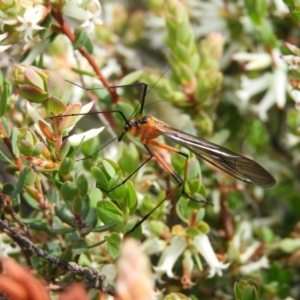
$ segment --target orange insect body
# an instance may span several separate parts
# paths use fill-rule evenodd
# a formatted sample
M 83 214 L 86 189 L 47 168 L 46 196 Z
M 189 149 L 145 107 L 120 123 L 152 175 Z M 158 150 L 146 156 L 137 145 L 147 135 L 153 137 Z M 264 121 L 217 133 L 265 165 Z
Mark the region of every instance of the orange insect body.
M 128 132 L 129 131 L 136 137 L 140 137 L 141 141 L 144 145 L 149 144 L 151 140 L 155 139 L 161 135 L 161 132 L 154 126 L 160 121 L 151 116 L 146 116 L 136 121 L 132 121 L 131 123 L 131 127 L 127 128 L 124 128 L 124 133 Z

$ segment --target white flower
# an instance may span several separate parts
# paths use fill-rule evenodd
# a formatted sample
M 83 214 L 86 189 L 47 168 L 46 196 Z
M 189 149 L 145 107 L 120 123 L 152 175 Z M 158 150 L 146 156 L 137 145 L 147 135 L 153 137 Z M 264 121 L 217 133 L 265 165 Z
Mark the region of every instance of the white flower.
M 239 52 L 232 55 L 232 59 L 238 62 L 242 63 L 246 63 L 244 66 L 245 70 L 256 70 L 265 68 L 270 66 L 271 62 L 271 57 L 269 54 L 265 53 L 253 53 L 243 52 Z
M 266 256 L 262 256 L 258 261 L 250 263 L 246 265 L 239 267 L 241 274 L 247 274 L 252 273 L 258 271 L 263 268 L 269 268 L 269 261 L 267 257 Z
M 199 236 L 194 237 L 193 242 L 194 245 L 197 249 L 199 253 L 203 256 L 210 268 L 210 273 L 209 278 L 213 277 L 216 274 L 220 276 L 222 276 L 222 270 L 228 268 L 229 264 L 231 263 L 224 264 L 220 262 L 219 261 L 216 256 L 214 252 L 210 242 L 207 235 L 203 234 L 197 235 Z
M 290 70 L 295 70 L 299 72 L 300 70 L 300 58 L 299 56 L 291 55 L 284 55 L 280 57 L 288 64 L 289 71 Z
M 253 96 L 263 91 L 268 88 L 271 77 L 271 73 L 267 72 L 269 73 L 265 73 L 261 76 L 259 78 L 251 79 L 246 76 L 242 76 L 241 81 L 241 89 L 237 91 L 236 90 L 236 94 L 241 101 L 241 105 L 240 109 L 244 109 L 247 107 L 250 100 Z
M 142 245 L 142 249 L 147 255 L 151 255 L 159 253 L 163 251 L 166 247 L 166 241 L 158 238 L 159 237 L 153 237 L 145 240 Z
M 206 36 L 210 33 L 214 32 L 218 32 L 227 38 L 230 34 L 228 30 L 227 22 L 223 15 L 222 11 L 228 10 L 232 13 L 234 6 L 229 3 L 224 4 L 224 2 L 219 0 L 206 1 L 192 0 L 188 0 L 189 10 L 189 15 L 193 22 L 196 37 Z
M 287 5 L 285 4 L 283 0 L 273 0 L 276 8 L 274 12 L 276 16 L 277 15 L 280 16 L 282 15 L 284 18 L 288 13 L 289 15 L 289 10 Z
M 164 273 L 166 273 L 169 278 L 171 278 L 175 277 L 172 271 L 174 265 L 178 258 L 183 252 L 186 248 L 187 246 L 187 242 L 185 238 L 181 236 L 175 236 L 172 240 L 170 244 L 164 251 L 159 260 L 157 267 L 154 267 L 154 270 L 157 272 L 159 277 Z
M 101 8 L 100 4 L 98 0 L 91 0 L 89 4 L 88 5 L 88 9 L 90 9 L 91 10 L 87 10 L 88 15 L 86 20 L 85 21 L 85 22 L 80 25 L 82 28 L 86 28 L 89 33 L 92 34 L 94 31 L 95 25 L 100 25 L 104 23 L 100 17 L 101 13 Z
M 287 42 L 284 43 L 285 45 L 294 55 L 299 56 L 300 54 L 300 49 L 296 46 Z M 285 57 L 284 55 L 283 58 Z
M 67 2 L 66 2 L 63 8 L 63 12 L 65 16 L 67 16 L 72 19 L 75 20 L 79 21 L 80 25 L 80 27 L 85 28 L 86 28 L 90 35 L 91 34 L 95 31 L 94 30 L 95 24 L 99 24 L 99 25 L 103 23 L 102 19 L 100 18 L 101 12 L 101 8 L 100 4 L 98 0 L 94 0 L 88 1 L 88 2 L 85 7 L 87 9 L 83 9 L 79 4 L 77 0 L 72 0 Z
M 26 42 L 33 38 L 33 31 L 36 30 L 41 30 L 45 28 L 40 26 L 37 24 L 44 20 L 48 12 L 48 10 L 45 6 L 41 5 L 37 5 L 25 10 L 24 16 L 17 16 L 17 18 L 22 24 L 15 29 L 18 31 L 24 31 L 24 37 Z
M 250 70 L 255 70 L 265 68 L 269 65 L 273 66 L 273 72 L 264 73 L 260 78 L 254 79 L 250 79 L 246 77 L 243 77 L 242 82 L 242 88 L 236 92 L 237 95 L 242 102 L 242 108 L 246 107 L 251 97 L 260 92 L 267 90 L 261 102 L 256 105 L 252 106 L 252 110 L 258 114 L 261 120 L 265 121 L 267 118 L 267 111 L 276 103 L 281 110 L 284 106 L 286 101 L 287 77 L 287 70 L 286 63 L 282 60 L 278 50 L 274 49 L 271 56 L 267 54 L 261 54 L 257 55 L 253 54 L 239 53 L 235 54 L 232 58 L 240 62 L 247 63 L 245 69 Z

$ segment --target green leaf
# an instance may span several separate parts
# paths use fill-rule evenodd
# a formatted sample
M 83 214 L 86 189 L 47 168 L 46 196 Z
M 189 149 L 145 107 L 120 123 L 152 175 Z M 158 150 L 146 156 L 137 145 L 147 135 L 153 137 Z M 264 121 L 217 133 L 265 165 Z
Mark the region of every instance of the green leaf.
M 124 228 L 123 214 L 121 210 L 113 203 L 112 202 L 107 200 L 102 200 L 104 201 L 99 201 L 97 205 L 97 214 L 99 218 L 104 224 L 115 223 L 116 223 L 116 228 L 115 226 L 114 231 L 122 232 Z
M 7 136 L 10 137 L 12 132 L 11 130 L 11 126 L 7 119 L 3 117 L 2 119 L 1 117 L 1 122 L 3 126 Z
M 93 229 L 95 225 L 96 225 L 98 221 L 97 212 L 96 208 L 92 207 L 89 211 L 86 217 L 83 219 L 85 223 L 87 223 L 91 225 L 90 228 Z
M 70 227 L 69 227 L 53 227 L 52 230 L 53 233 L 58 234 L 66 234 L 74 232 L 78 229 Z
M 121 79 L 120 84 L 121 85 L 128 85 L 132 84 L 136 82 L 139 82 L 144 72 L 144 71 L 139 70 L 128 74 Z
M 76 28 L 74 33 L 75 35 L 75 39 L 73 43 L 74 49 L 78 49 L 82 47 L 85 47 L 87 51 L 91 54 L 93 53 L 93 44 L 91 40 L 86 31 L 77 29 Z
M 113 231 L 114 227 L 115 229 L 116 223 L 110 223 L 97 227 L 94 228 L 90 231 L 95 232 L 100 232 Z
M 56 205 L 55 208 L 55 213 L 58 218 L 62 221 L 73 227 L 77 227 L 75 225 L 74 219 L 74 216 L 70 210 L 64 205 Z
M 87 218 L 87 217 L 89 213 L 90 208 L 91 210 L 91 202 L 90 195 L 88 194 L 84 197 L 83 201 L 81 213 L 83 219 Z
M 138 202 L 137 204 L 137 197 L 134 186 L 131 181 L 126 183 L 127 189 L 127 193 L 123 201 L 125 205 L 125 207 L 127 207 L 129 211 L 130 215 L 132 215 L 135 213 Z
M 246 280 L 242 280 L 239 282 L 234 284 L 234 290 L 235 298 L 239 300 L 259 300 L 259 287 L 255 281 L 250 279 L 251 280 L 244 281 Z
M 190 181 L 198 177 L 200 173 L 200 166 L 198 160 L 194 157 L 190 159 L 188 165 L 187 177 L 187 181 Z
M 31 172 L 30 168 L 26 167 L 21 170 L 19 178 L 17 184 L 11 197 L 14 198 L 19 194 L 23 187 L 25 183 L 27 175 Z
M 186 231 L 187 236 L 191 237 L 192 238 L 199 235 L 201 232 L 195 228 L 188 228 Z
M 88 182 L 86 176 L 83 174 L 81 174 L 76 180 L 76 184 L 78 187 L 80 191 L 81 196 L 84 197 L 87 193 L 88 189 L 89 185 L 88 187 Z
M 80 191 L 76 184 L 70 181 L 65 181 L 67 182 L 64 182 L 60 190 L 61 196 L 62 196 L 64 200 L 70 201 L 74 201 L 72 200 L 75 199 L 76 196 L 80 195 Z
M 19 154 L 20 152 L 18 147 L 17 144 L 18 137 L 19 131 L 15 126 L 12 131 L 12 140 L 11 138 L 12 147 L 14 155 L 19 156 Z
M 1 97 L 0 102 L 0 117 L 2 117 L 6 111 L 8 96 L 8 84 L 6 83 L 4 83 Z M 2 72 L 1 73 L 2 75 Z
M 120 251 L 121 239 L 119 235 L 115 233 L 113 233 L 108 237 L 106 236 L 105 238 L 107 242 L 107 247 L 109 254 L 113 257 L 111 258 L 116 259 L 119 255 Z
M 122 180 L 118 175 L 114 177 L 109 181 L 108 188 L 110 198 L 116 199 L 119 200 L 123 199 L 127 194 L 127 183 L 121 184 L 122 182 Z M 117 185 L 122 184 L 119 186 Z M 118 186 L 117 188 L 115 187 Z
M 49 96 L 47 97 L 53 97 L 58 100 L 59 102 L 61 98 L 63 98 L 66 88 L 66 82 L 62 76 L 57 72 L 51 71 L 48 76 L 47 81 L 47 91 Z M 56 112 L 56 109 L 54 105 L 52 105 L 53 108 Z M 52 103 L 50 100 L 50 104 L 48 101 L 48 106 Z M 63 102 L 62 104 L 61 103 L 62 107 L 64 106 Z M 58 107 L 61 109 L 60 104 Z
M 64 102 L 59 98 L 55 96 L 52 96 L 43 102 L 43 104 L 49 114 L 56 115 L 54 116 L 59 115 L 64 113 L 67 107 L 66 106 Z
M 11 197 L 13 195 L 15 188 L 15 186 L 13 184 L 9 183 L 5 183 L 2 187 L 2 193 L 6 195 L 9 195 Z
M 60 165 L 59 172 L 60 175 L 66 175 L 71 174 L 69 173 L 73 170 L 74 166 L 74 162 L 73 159 L 71 159 L 67 157 L 65 157 L 61 163 Z
M 50 229 L 49 223 L 43 220 L 29 219 L 24 219 L 23 217 L 22 221 L 32 229 L 36 230 L 41 231 L 51 232 L 51 227 Z
M 134 219 L 131 219 L 126 223 L 124 231 L 127 235 L 128 233 L 140 220 L 136 218 L 132 218 Z M 134 231 L 129 233 L 129 237 L 130 236 L 138 240 L 141 240 L 142 236 L 142 228 L 140 224 Z
M 85 241 L 81 239 L 76 242 L 72 244 L 71 252 L 75 255 L 81 254 L 85 252 L 88 248 L 88 247 Z
M 0 150 L 0 160 L 8 163 L 13 164 L 13 161 L 10 159 Z

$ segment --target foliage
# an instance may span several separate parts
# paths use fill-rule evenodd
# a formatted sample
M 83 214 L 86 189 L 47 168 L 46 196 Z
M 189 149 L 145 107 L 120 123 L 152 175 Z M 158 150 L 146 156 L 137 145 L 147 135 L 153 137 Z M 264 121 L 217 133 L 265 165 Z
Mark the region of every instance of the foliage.
M 50 284 L 55 283 L 61 290 L 76 281 L 83 281 L 91 299 L 116 295 L 116 299 L 136 299 L 141 295 L 150 300 L 156 294 L 163 299 L 299 299 L 299 234 L 299 160 L 300 154 L 299 81 L 300 49 L 293 45 L 298 43 L 299 6 L 292 1 L 202 1 L 186 0 L 128 1 L 127 6 L 122 2 L 100 1 L 0 1 L 1 32 L 0 113 L 0 158 L 1 162 L 0 203 L 1 252 L 3 256 L 10 255 L 19 263 L 35 269 L 48 286 L 53 297 L 58 293 Z M 188 200 L 172 176 L 150 157 L 140 140 L 122 130 L 127 120 L 138 119 L 144 95 L 145 101 L 143 115 L 150 114 L 176 128 L 251 157 L 269 171 L 276 178 L 277 184 L 269 189 L 243 184 L 196 157 L 186 149 L 169 144 L 190 157 L 187 163 L 185 156 L 157 148 L 160 156 L 180 178 L 186 178 L 183 191 L 198 201 Z M 10 274 L 1 276 L 19 288 L 32 292 L 34 286 L 46 293 L 41 283 L 30 277 L 24 281 Z M 20 266 L 8 260 L 10 272 L 26 272 Z M 14 298 L 21 295 L 1 286 L 1 291 Z M 160 136 L 157 141 L 169 143 Z M 146 216 L 145 221 L 140 225 L 141 216 Z M 129 238 L 140 240 L 139 244 Z

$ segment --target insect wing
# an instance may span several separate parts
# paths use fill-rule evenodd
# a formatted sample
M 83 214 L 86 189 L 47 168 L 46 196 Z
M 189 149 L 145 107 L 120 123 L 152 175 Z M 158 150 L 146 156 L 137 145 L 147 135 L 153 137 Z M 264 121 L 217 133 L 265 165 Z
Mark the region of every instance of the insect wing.
M 162 135 L 170 139 L 193 152 L 198 156 L 232 176 L 246 183 L 260 186 L 265 188 L 273 186 L 276 182 L 273 176 L 259 164 L 252 160 L 225 148 L 194 136 L 175 129 L 159 121 L 156 123 L 156 129 L 160 131 Z

